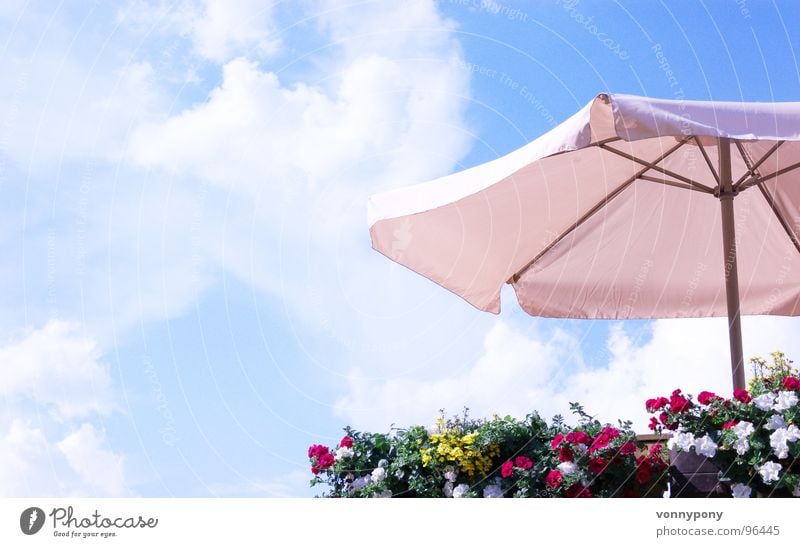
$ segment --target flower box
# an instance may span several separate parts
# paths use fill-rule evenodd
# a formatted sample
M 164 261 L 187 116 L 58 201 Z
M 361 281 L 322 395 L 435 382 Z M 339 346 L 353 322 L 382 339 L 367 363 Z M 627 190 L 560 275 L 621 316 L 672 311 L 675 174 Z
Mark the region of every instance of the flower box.
M 682 498 L 709 497 L 731 497 L 730 488 L 727 482 L 719 482 L 719 467 L 704 456 L 691 452 L 683 452 L 672 449 L 670 453 L 670 465 L 669 472 L 671 497 Z

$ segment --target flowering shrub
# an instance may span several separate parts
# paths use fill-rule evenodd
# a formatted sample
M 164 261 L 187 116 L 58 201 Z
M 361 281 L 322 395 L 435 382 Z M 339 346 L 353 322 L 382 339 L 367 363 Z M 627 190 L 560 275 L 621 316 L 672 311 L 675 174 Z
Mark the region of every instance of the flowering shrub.
M 446 419 L 442 416 L 428 427 L 416 426 L 406 429 L 393 429 L 388 435 L 358 432 L 350 428 L 334 449 L 313 444 L 308 451 L 313 477 L 312 485 L 323 484 L 328 487 L 325 496 L 340 497 L 599 497 L 658 495 L 665 487 L 667 465 L 660 444 L 647 449 L 637 441 L 628 421 L 616 427 L 600 423 L 584 412 L 579 405 L 573 403 L 573 410 L 579 417 L 578 427 L 568 427 L 558 415 L 550 426 L 534 412 L 522 420 L 495 417 L 490 420 L 473 420 L 465 412 L 463 416 Z
M 747 390 L 737 388 L 729 399 L 707 391 L 700 392 L 696 400 L 676 389 L 669 397 L 657 397 L 646 402 L 646 410 L 658 416 L 651 418 L 650 428 L 658 432 L 666 429 L 674 432 L 668 445 L 680 451 L 694 452 L 710 459 L 720 470 L 720 481 L 729 482 L 733 497 L 750 497 L 754 491 L 766 495 L 789 495 L 800 496 L 800 429 L 800 407 L 798 407 L 800 384 L 797 371 L 781 352 L 774 352 L 772 365 L 759 358 L 750 360 L 755 370 L 755 377 L 750 382 Z

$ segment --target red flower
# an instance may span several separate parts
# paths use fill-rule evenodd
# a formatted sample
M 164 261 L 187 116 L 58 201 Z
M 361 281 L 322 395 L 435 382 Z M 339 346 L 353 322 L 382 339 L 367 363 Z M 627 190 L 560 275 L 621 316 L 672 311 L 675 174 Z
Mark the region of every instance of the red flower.
M 796 377 L 788 376 L 783 379 L 783 385 L 784 389 L 789 390 L 800 390 L 800 380 Z
M 595 439 L 592 443 L 587 452 L 589 454 L 604 448 L 608 446 L 611 440 L 611 437 L 605 433 L 600 433 Z
M 734 428 L 737 424 L 737 422 L 733 420 L 729 421 L 728 421 L 723 424 L 722 429 L 726 430 L 729 429 Z
M 503 478 L 507 478 L 511 476 L 513 473 L 513 465 L 512 461 L 509 460 L 504 463 L 501 467 L 501 475 Z
M 334 456 L 330 453 L 326 453 L 319 457 L 317 461 L 317 465 L 322 469 L 326 469 L 332 466 L 335 462 Z
M 648 399 L 645 404 L 646 410 L 649 412 L 654 412 L 659 410 L 669 403 L 669 400 L 664 397 L 658 397 L 660 398 Z
M 656 430 L 659 424 L 658 420 L 654 417 L 650 417 L 650 422 L 648 426 L 650 430 Z
M 567 489 L 565 493 L 566 496 L 572 498 L 590 498 L 592 497 L 591 493 L 588 489 L 583 487 L 580 483 L 576 482 Z
M 554 450 L 563 442 L 565 438 L 563 434 L 559 433 L 554 438 L 551 442 L 551 448 Z
M 573 460 L 574 454 L 573 450 L 569 446 L 563 445 L 559 452 L 559 462 L 569 462 Z
M 742 403 L 747 404 L 751 402 L 752 398 L 746 389 L 736 388 L 733 395 L 736 400 Z
M 712 392 L 706 391 L 702 391 L 698 396 L 698 402 L 703 405 L 707 405 L 719 398 L 717 395 Z
M 600 474 L 604 470 L 606 466 L 606 461 L 601 457 L 591 459 L 588 463 L 588 468 L 589 472 L 596 474 Z
M 569 433 L 566 437 L 566 441 L 573 444 L 585 444 L 587 445 L 592 441 L 588 434 L 582 431 L 574 431 Z
M 548 473 L 546 479 L 546 483 L 548 488 L 553 489 L 558 488 L 562 481 L 563 477 L 561 472 L 557 470 L 553 470 Z
M 674 413 L 682 413 L 688 410 L 692 406 L 689 400 L 681 395 L 681 390 L 676 389 L 672 394 L 669 401 L 670 407 L 670 411 Z
M 515 457 L 515 466 L 524 470 L 530 469 L 534 465 L 531 459 L 523 455 Z
M 607 427 L 604 427 L 601 433 L 607 435 L 610 439 L 614 439 L 619 437 L 619 432 L 616 428 L 609 426 L 605 426 Z
M 353 439 L 348 436 L 344 436 L 341 440 L 339 444 L 340 447 L 343 447 L 352 448 L 353 444 Z
M 320 468 L 316 466 L 312 466 L 311 468 L 311 472 L 315 475 L 318 475 L 320 472 Z
M 638 470 L 636 474 L 636 479 L 639 484 L 643 484 L 647 483 L 650 479 L 650 475 L 649 468 L 645 466 L 641 466 Z
M 659 419 L 662 424 L 666 427 L 671 430 L 673 430 L 677 429 L 678 425 L 677 423 L 671 424 L 668 423 L 668 415 L 666 412 L 662 412 L 659 416 Z
M 314 458 L 318 458 L 325 454 L 329 452 L 329 450 L 326 446 L 320 445 L 311 445 L 308 449 L 308 455 L 309 459 Z
M 627 455 L 634 454 L 637 448 L 636 444 L 631 441 L 627 441 L 621 446 L 619 450 L 620 454 Z
M 656 443 L 649 448 L 649 455 L 651 458 L 656 457 L 659 455 L 662 449 L 662 445 L 658 443 Z

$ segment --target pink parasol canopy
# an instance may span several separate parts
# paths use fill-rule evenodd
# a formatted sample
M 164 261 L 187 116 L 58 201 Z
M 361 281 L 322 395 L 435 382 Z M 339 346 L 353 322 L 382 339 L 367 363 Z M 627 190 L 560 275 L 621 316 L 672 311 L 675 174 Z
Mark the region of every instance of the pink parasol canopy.
M 740 315 L 800 315 L 800 103 L 745 103 L 663 100 L 627 95 L 601 94 L 569 119 L 532 142 L 501 158 L 436 180 L 375 195 L 369 201 L 369 225 L 374 249 L 450 290 L 481 310 L 499 313 L 501 285 L 510 282 L 524 311 L 542 317 L 605 319 L 666 318 L 728 316 L 734 387 L 744 387 Z

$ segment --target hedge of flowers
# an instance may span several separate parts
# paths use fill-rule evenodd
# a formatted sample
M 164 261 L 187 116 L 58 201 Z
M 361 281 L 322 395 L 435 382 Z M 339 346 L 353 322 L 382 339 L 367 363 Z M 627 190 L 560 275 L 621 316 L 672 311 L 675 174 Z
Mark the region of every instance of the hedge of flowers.
M 394 429 L 388 434 L 365 433 L 349 428 L 337 446 L 312 445 L 307 451 L 314 477 L 311 485 L 326 485 L 325 497 L 603 497 L 661 495 L 666 485 L 666 449 L 659 444 L 647 447 L 637 441 L 629 422 L 621 422 L 616 426 L 601 423 L 590 416 L 577 404 L 573 404 L 573 410 L 579 417 L 578 427 L 568 427 L 558 415 L 549 425 L 534 412 L 521 421 L 510 417 L 481 420 L 471 419 L 466 411 L 462 416 L 445 419 L 444 414 L 429 427 L 415 426 L 405 429 Z
M 733 497 L 751 497 L 755 493 L 766 496 L 800 496 L 800 409 L 799 403 L 800 380 L 797 371 L 781 352 L 774 352 L 770 364 L 759 358 L 751 360 L 756 372 L 747 389 L 737 389 L 729 399 L 708 391 L 699 392 L 696 399 L 675 389 L 669 397 L 657 397 L 646 401 L 646 410 L 656 415 L 651 418 L 650 428 L 657 432 L 672 431 L 669 447 L 685 452 L 692 452 L 708 458 L 719 468 L 721 481 L 728 484 Z

